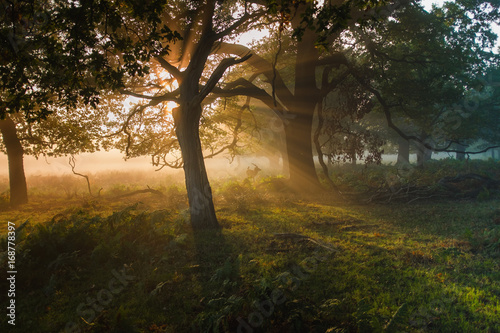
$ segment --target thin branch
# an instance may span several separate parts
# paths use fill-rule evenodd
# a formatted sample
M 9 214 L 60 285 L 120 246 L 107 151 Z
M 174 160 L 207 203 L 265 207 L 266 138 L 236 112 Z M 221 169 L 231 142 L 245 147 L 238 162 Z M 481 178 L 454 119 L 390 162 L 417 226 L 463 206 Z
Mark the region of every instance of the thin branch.
M 282 48 L 282 39 L 281 28 L 278 33 L 278 49 L 275 55 L 272 63 L 273 75 L 271 84 L 272 86 L 272 95 L 274 102 L 275 106 L 277 106 L 276 97 L 276 84 L 277 72 L 276 67 L 278 62 L 278 58 Z
M 125 121 L 122 127 L 122 128 L 117 134 L 121 132 L 125 133 L 127 137 L 127 143 L 125 151 L 126 151 L 126 156 L 130 156 L 129 151 L 132 144 L 132 135 L 129 130 L 128 127 L 131 120 L 136 114 L 139 114 L 143 112 L 146 108 L 151 106 L 155 106 L 161 103 L 161 101 L 150 101 L 148 104 L 138 105 L 130 112 Z
M 113 199 L 119 199 L 135 195 L 137 194 L 148 193 L 154 194 L 160 196 L 164 196 L 164 193 L 158 190 L 153 189 L 148 186 L 148 188 L 146 189 L 133 191 L 133 192 L 122 194 L 114 197 Z
M 143 99 L 147 99 L 156 102 L 156 104 L 167 101 L 173 101 L 178 102 L 178 99 L 179 98 L 175 97 L 179 95 L 179 89 L 173 90 L 175 91 L 165 93 L 161 95 L 157 95 L 153 96 L 136 93 L 132 91 L 122 89 L 121 88 L 120 93 L 134 97 Z
M 218 150 L 218 151 L 205 156 L 204 158 L 212 158 L 220 154 L 226 150 L 228 150 L 232 149 L 237 146 L 238 138 L 239 131 L 242 125 L 242 120 L 241 116 L 244 110 L 250 109 L 250 102 L 251 98 L 247 97 L 245 104 L 238 110 L 237 119 L 236 117 L 237 121 L 236 125 L 233 130 L 233 138 L 232 142 Z
M 313 141 L 315 145 L 318 156 L 318 159 L 324 175 L 330 186 L 337 192 L 342 195 L 340 190 L 333 181 L 330 177 L 328 168 L 324 161 L 324 154 L 321 148 L 320 140 L 319 139 L 322 128 L 324 123 L 323 110 L 323 104 L 319 102 L 317 113 L 318 119 L 318 123 L 313 137 Z
M 218 40 L 230 34 L 239 27 L 245 23 L 249 24 L 248 20 L 257 18 L 263 15 L 265 11 L 260 11 L 253 14 L 250 14 L 246 13 L 227 28 L 224 30 L 218 33 L 214 36 L 214 40 Z
M 180 157 L 176 158 L 176 160 L 172 162 L 167 161 L 166 156 L 165 154 L 161 156 L 162 162 L 161 161 L 161 166 L 157 169 L 154 171 L 159 171 L 163 169 L 165 167 L 169 167 L 173 169 L 178 169 L 182 168 L 184 164 L 182 158 L 183 157 Z M 154 165 L 158 166 L 159 164 L 160 166 L 160 156 L 157 156 L 157 160 Z
M 85 178 L 87 183 L 89 193 L 92 198 L 93 196 L 91 191 L 91 187 L 90 183 L 89 178 L 87 175 L 85 175 L 78 173 L 75 171 L 76 161 L 75 157 L 72 154 L 69 159 L 69 164 L 71 167 L 73 174 Z
M 372 57 L 377 56 L 384 59 L 396 62 L 409 64 L 416 65 L 414 64 L 424 65 L 433 63 L 436 64 L 441 64 L 441 62 L 434 60 L 429 60 L 421 54 L 417 53 L 403 54 L 400 58 L 396 58 L 389 55 L 389 54 L 377 49 L 377 45 L 369 38 L 363 30 L 355 26 L 352 29 L 357 32 L 365 43 L 367 49 L 372 56 Z M 422 59 L 417 59 L 420 57 Z

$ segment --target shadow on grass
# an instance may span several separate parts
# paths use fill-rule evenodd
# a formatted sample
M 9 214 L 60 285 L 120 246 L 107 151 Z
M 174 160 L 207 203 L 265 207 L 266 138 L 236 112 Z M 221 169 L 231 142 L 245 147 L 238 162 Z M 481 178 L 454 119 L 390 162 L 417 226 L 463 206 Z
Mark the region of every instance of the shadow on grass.
M 228 245 L 222 232 L 218 230 L 203 230 L 201 231 L 194 231 L 192 232 L 196 254 L 196 261 L 199 266 L 202 276 L 209 277 L 213 274 L 214 270 L 224 264 L 227 259 L 231 257 L 231 247 Z
M 258 329 L 290 332 L 313 331 L 291 327 L 321 328 L 323 333 L 332 326 L 356 331 L 362 318 L 385 325 L 401 304 L 408 302 L 410 313 L 405 324 L 412 326 L 408 330 L 451 331 L 454 323 L 465 325 L 463 315 L 471 320 L 471 327 L 481 322 L 490 325 L 496 308 L 493 295 L 499 293 L 498 265 L 457 247 L 441 247 L 443 238 L 452 236 L 456 227 L 478 222 L 491 210 L 487 202 L 476 207 L 471 206 L 426 206 L 423 214 L 405 207 L 396 212 L 383 206 L 374 212 L 373 207 L 343 209 L 309 204 L 275 204 L 267 206 L 249 206 L 242 212 L 229 208 L 218 214 L 225 229 L 221 232 L 193 232 L 182 215 L 168 210 L 145 212 L 132 208 L 104 217 L 81 213 L 59 218 L 38 227 L 26 228 L 18 243 L 19 284 L 16 298 L 19 324 L 17 332 L 61 332 L 68 322 L 75 322 L 86 332 L 215 332 L 236 331 L 239 317 L 249 320 L 256 309 L 253 303 L 268 304 L 275 290 L 284 290 L 287 300 L 276 306 Z M 313 255 L 316 246 L 312 243 L 276 239 L 274 233 L 306 234 L 314 239 L 327 241 L 338 247 L 338 253 L 319 263 L 313 271 L 295 271 L 301 262 Z M 124 268 L 128 269 L 124 274 L 131 277 L 126 286 L 109 301 L 104 298 L 111 291 L 109 282 Z M 282 286 L 280 281 L 292 275 L 300 279 L 300 286 Z M 5 271 L 0 273 L 0 289 L 7 290 Z M 88 303 L 100 297 L 99 304 Z M 430 220 L 428 214 L 434 214 L 436 220 Z M 0 324 L 7 325 L 5 315 Z M 464 220 L 447 221 L 456 217 Z M 466 220 L 477 214 L 472 222 Z

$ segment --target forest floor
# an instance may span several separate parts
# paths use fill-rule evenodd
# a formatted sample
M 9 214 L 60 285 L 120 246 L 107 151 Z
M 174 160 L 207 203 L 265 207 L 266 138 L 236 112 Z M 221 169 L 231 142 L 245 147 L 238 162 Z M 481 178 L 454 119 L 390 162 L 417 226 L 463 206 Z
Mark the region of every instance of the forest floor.
M 419 200 L 411 202 L 365 203 L 346 200 L 332 193 L 306 197 L 281 191 L 279 178 L 256 181 L 213 181 L 214 199 L 222 231 L 218 233 L 193 233 L 189 225 L 185 193 L 179 185 L 148 183 L 164 194 L 146 193 L 122 196 L 146 188 L 145 183 L 95 183 L 104 187 L 100 197 L 91 197 L 71 188 L 53 193 L 59 177 L 49 179 L 38 179 L 30 189 L 31 202 L 21 209 L 1 209 L 0 289 L 5 296 L 9 287 L 7 269 L 7 221 L 14 222 L 17 228 L 15 263 L 15 326 L 9 325 L 7 312 L 0 317 L 2 332 L 500 332 L 500 196 L 494 191 L 483 192 L 475 198 Z M 368 183 L 361 178 L 373 179 L 378 171 L 343 171 L 336 174 L 352 184 Z M 500 162 L 489 162 L 485 169 L 490 177 L 498 175 Z M 439 176 L 436 171 L 421 172 L 419 177 L 440 177 L 453 171 L 448 166 Z M 118 175 L 114 181 L 132 178 Z

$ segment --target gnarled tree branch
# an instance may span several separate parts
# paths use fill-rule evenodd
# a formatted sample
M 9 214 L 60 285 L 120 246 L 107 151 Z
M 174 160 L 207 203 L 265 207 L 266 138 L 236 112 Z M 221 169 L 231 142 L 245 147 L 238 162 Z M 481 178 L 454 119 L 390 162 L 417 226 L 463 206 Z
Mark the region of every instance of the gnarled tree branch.
M 155 59 L 160 63 L 161 67 L 168 71 L 178 82 L 180 86 L 181 83 L 184 78 L 184 74 L 177 68 L 171 64 L 161 56 L 155 57 Z
M 206 96 L 212 91 L 219 81 L 226 70 L 228 68 L 234 65 L 245 61 L 250 58 L 252 54 L 248 54 L 239 59 L 233 58 L 227 58 L 222 60 L 218 66 L 214 71 L 201 91 L 195 99 L 194 103 L 201 103 Z

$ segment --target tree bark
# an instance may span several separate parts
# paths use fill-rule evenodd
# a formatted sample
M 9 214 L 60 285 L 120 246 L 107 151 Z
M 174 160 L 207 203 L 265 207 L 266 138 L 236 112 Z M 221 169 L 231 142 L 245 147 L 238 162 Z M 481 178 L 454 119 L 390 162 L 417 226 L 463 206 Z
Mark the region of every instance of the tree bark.
M 352 156 L 351 164 L 353 167 L 357 165 L 357 158 L 355 146 L 353 145 L 352 149 L 351 150 L 351 158 Z
M 315 191 L 321 187 L 317 175 L 313 157 L 312 138 L 312 115 L 297 115 L 293 118 L 288 120 L 285 127 L 286 139 L 286 146 L 288 158 L 289 170 L 289 176 L 290 184 L 293 189 L 304 191 Z
M 316 34 L 313 30 L 307 30 L 298 44 L 295 63 L 294 90 L 293 99 L 284 102 L 291 114 L 285 121 L 285 136 L 289 166 L 290 183 L 292 187 L 297 190 L 314 192 L 321 188 L 318 176 L 316 172 L 313 156 L 313 144 L 312 140 L 313 122 L 313 118 L 317 104 L 320 100 L 320 92 L 317 86 L 316 79 L 316 69 L 319 56 L 318 50 L 315 46 Z M 292 25 L 295 27 L 299 25 L 299 14 L 305 11 L 308 5 L 302 5 L 297 11 L 297 17 L 292 20 Z
M 425 163 L 431 159 L 432 155 L 432 150 L 427 149 L 427 148 L 422 146 L 418 146 L 417 151 L 417 166 L 420 167 L 424 167 Z
M 458 144 L 456 144 L 456 149 L 460 151 L 456 153 L 456 159 L 461 161 L 465 160 L 465 150 L 466 146 Z
M 425 149 L 424 154 L 424 163 L 432 159 L 432 152 L 433 154 L 432 150 L 428 149 Z
M 199 130 L 203 99 L 208 95 L 225 71 L 235 61 L 225 58 L 214 71 L 200 91 L 200 81 L 209 55 L 217 38 L 213 28 L 213 15 L 215 7 L 215 0 L 207 0 L 201 8 L 201 17 L 200 36 L 198 41 L 193 47 L 193 51 L 190 55 L 189 66 L 179 75 L 179 106 L 172 111 L 175 125 L 175 129 L 182 156 L 186 187 L 190 210 L 191 226 L 195 232 L 210 229 L 219 229 L 220 227 L 216 217 L 211 190 L 206 171 L 201 144 Z
M 184 102 L 175 112 L 174 118 L 176 126 L 176 133 L 182 154 L 185 177 L 185 181 L 190 209 L 191 224 L 194 231 L 209 229 L 218 229 L 220 226 L 217 220 L 214 207 L 211 188 L 209 183 L 204 161 L 199 134 L 199 122 L 201 114 L 201 105 L 192 105 L 188 102 Z
M 432 155 L 432 150 L 430 150 L 423 145 L 419 143 L 416 143 L 417 153 L 417 166 L 421 168 L 423 168 L 426 162 L 430 160 Z M 420 136 L 420 138 L 422 141 L 426 140 L 428 136 L 423 131 Z
M 28 201 L 27 186 L 24 170 L 24 163 L 23 159 L 24 155 L 24 150 L 18 137 L 15 123 L 7 116 L 5 120 L 0 120 L 0 130 L 2 135 L 8 158 L 9 173 L 10 201 L 11 205 L 15 206 L 27 203 Z
M 409 164 L 410 148 L 409 141 L 401 137 L 399 137 L 398 142 L 398 150 L 397 163 L 398 165 L 402 165 Z

